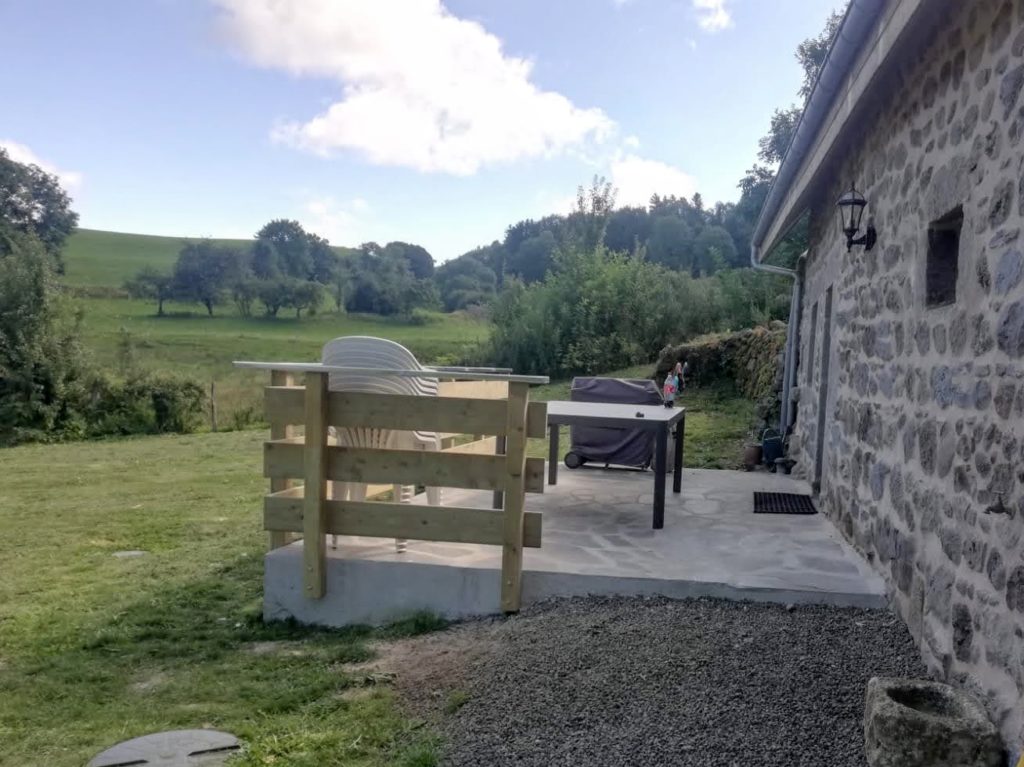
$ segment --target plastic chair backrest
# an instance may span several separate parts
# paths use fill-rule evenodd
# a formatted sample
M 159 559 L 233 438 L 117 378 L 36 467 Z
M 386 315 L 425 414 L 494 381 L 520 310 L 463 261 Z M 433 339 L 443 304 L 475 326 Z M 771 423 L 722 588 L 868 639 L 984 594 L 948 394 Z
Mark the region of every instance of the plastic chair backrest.
M 323 364 L 342 367 L 367 368 L 386 370 L 420 370 L 424 369 L 412 353 L 402 345 L 386 339 L 363 336 L 347 336 L 336 338 L 324 345 L 321 360 Z M 331 391 L 345 391 L 422 396 L 437 396 L 439 381 L 435 378 L 407 378 L 395 376 L 332 372 L 328 376 L 328 386 Z M 418 439 L 428 440 L 437 438 L 433 432 L 414 432 Z

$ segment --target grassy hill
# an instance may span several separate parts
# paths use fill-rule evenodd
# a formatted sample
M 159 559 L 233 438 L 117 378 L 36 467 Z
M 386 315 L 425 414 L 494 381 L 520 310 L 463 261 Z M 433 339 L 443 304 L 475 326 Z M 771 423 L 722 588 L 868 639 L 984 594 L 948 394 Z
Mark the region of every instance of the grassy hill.
M 408 347 L 423 363 L 460 361 L 489 331 L 488 323 L 460 314 L 424 314 L 419 322 L 411 323 L 373 315 L 340 315 L 327 311 L 300 320 L 284 315 L 278 318 L 240 317 L 231 306 L 219 307 L 213 318 L 194 305 L 167 304 L 168 317 L 156 317 L 154 303 L 120 298 L 80 298 L 84 308 L 83 339 L 92 359 L 106 370 L 125 373 L 126 346 L 133 367 L 191 377 L 206 385 L 215 381 L 222 424 L 229 425 L 237 418 L 257 417 L 262 411 L 262 387 L 267 383 L 267 373 L 232 368 L 232 360 L 309 361 L 318 359 L 322 345 L 331 338 L 346 335 L 369 335 L 391 339 Z
M 65 283 L 73 286 L 96 287 L 119 287 L 142 268 L 148 266 L 169 270 L 173 265 L 182 247 L 189 239 L 183 238 L 112 232 L 79 228 L 68 240 L 64 252 L 66 267 Z M 225 245 L 247 246 L 250 240 L 214 240 Z
M 282 360 L 317 360 L 323 342 L 342 335 L 369 335 L 388 338 L 407 346 L 424 362 L 450 362 L 462 359 L 488 333 L 488 323 L 463 315 L 426 314 L 415 323 L 371 315 L 337 315 L 324 304 L 319 314 L 298 320 L 283 314 L 280 318 L 240 317 L 233 305 L 218 306 L 215 317 L 208 317 L 200 306 L 167 302 L 167 317 L 155 317 L 155 304 L 111 295 L 107 288 L 117 289 L 146 265 L 170 271 L 188 238 L 169 237 L 79 229 L 69 239 L 64 250 L 66 285 L 83 289 L 78 296 L 83 312 L 83 341 L 93 361 L 105 369 L 125 374 L 131 368 L 189 376 L 207 385 L 215 381 L 221 423 L 230 424 L 237 413 L 242 419 L 261 412 L 261 390 L 266 375 L 232 368 L 232 359 Z M 249 246 L 250 240 L 218 239 L 216 243 L 238 247 Z

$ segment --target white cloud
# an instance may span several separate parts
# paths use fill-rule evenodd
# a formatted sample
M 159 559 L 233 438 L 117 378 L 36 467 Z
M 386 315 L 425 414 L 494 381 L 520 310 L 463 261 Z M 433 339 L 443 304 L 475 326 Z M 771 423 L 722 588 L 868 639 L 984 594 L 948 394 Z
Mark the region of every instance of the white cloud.
M 533 206 L 528 210 L 524 212 L 524 216 L 539 218 L 544 216 L 556 214 L 561 215 L 568 215 L 576 209 L 576 193 L 566 194 L 562 191 L 553 191 L 549 189 L 541 189 L 533 194 Z
M 697 184 L 695 179 L 680 169 L 659 161 L 647 159 L 634 155 L 625 155 L 611 162 L 611 183 L 619 190 L 615 201 L 618 207 L 635 206 L 646 206 L 652 194 L 656 193 L 663 196 L 672 195 L 690 197 L 697 191 Z
M 732 26 L 732 20 L 726 5 L 726 0 L 692 0 L 694 9 L 697 14 L 698 25 L 706 32 L 716 32 Z
M 69 192 L 77 190 L 82 185 L 83 176 L 80 172 L 62 170 L 38 157 L 31 148 L 26 145 L 10 140 L 0 139 L 0 147 L 6 150 L 10 158 L 16 162 L 24 164 L 34 164 L 46 172 L 56 176 L 65 190 Z
M 599 108 L 582 109 L 557 92 L 542 90 L 531 81 L 532 62 L 503 52 L 502 42 L 479 24 L 453 16 L 438 0 L 215 0 L 224 10 L 223 23 L 230 38 L 252 63 L 302 76 L 328 78 L 342 85 L 342 96 L 323 112 L 305 121 L 285 120 L 271 133 L 277 141 L 323 155 L 352 149 L 376 164 L 409 167 L 422 171 L 470 175 L 483 166 L 526 158 L 552 156 L 578 145 L 605 140 L 615 125 Z
M 641 142 L 639 138 L 635 135 L 629 135 L 623 140 L 623 144 L 628 147 L 634 149 L 639 148 Z
M 297 217 L 305 229 L 327 239 L 334 245 L 355 245 L 364 240 L 365 224 L 363 218 L 370 210 L 369 204 L 361 197 L 346 201 L 337 199 L 331 196 L 311 197 L 306 198 Z

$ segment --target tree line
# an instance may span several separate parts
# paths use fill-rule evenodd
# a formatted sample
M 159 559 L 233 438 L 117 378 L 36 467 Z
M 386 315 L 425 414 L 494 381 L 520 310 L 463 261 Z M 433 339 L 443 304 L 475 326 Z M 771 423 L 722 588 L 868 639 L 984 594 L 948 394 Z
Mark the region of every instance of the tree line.
M 596 373 L 653 360 L 665 345 L 710 332 L 751 326 L 786 317 L 789 301 L 789 281 L 749 269 L 723 268 L 695 276 L 690 269 L 682 270 L 643 258 L 641 252 L 614 251 L 606 245 L 611 222 L 615 220 L 610 185 L 597 179 L 588 192 L 581 189 L 575 212 L 568 217 L 574 224 L 553 252 L 551 265 L 544 280 L 529 281 L 506 275 L 505 285 L 491 302 L 492 334 L 475 361 L 510 367 L 520 372 L 545 374 L 557 377 Z M 722 251 L 714 244 L 708 250 L 711 265 L 723 260 Z
M 625 207 L 609 211 L 601 245 L 607 252 L 621 254 L 697 278 L 714 276 L 725 270 L 747 268 L 753 230 L 775 175 L 775 169 L 784 157 L 820 69 L 844 14 L 838 11 L 831 13 L 821 33 L 799 44 L 795 56 L 804 74 L 798 94 L 801 102 L 773 111 L 767 133 L 759 140 L 758 161 L 737 181 L 740 197 L 736 203 L 718 203 L 709 207 L 698 192 L 690 198 L 653 195 L 646 207 Z M 520 221 L 508 227 L 502 239 L 471 250 L 437 268 L 437 287 L 444 308 L 449 311 L 494 300 L 510 277 L 527 285 L 540 282 L 561 267 L 556 254 L 571 242 L 583 207 L 579 198 L 574 213 Z M 800 222 L 777 250 L 773 260 L 784 266 L 792 266 L 807 244 L 806 221 Z M 584 196 L 601 193 L 597 183 Z
M 759 141 L 758 161 L 739 181 L 739 202 L 706 207 L 701 198 L 652 197 L 647 208 L 614 209 L 614 193 L 609 184 L 597 178 L 588 190 L 580 189 L 572 214 L 516 223 L 506 231 L 504 239 L 463 255 L 438 269 L 440 294 L 449 310 L 472 302 L 491 301 L 493 327 L 480 359 L 521 371 L 562 377 L 603 371 L 652 360 L 663 346 L 707 332 L 743 328 L 787 316 L 790 285 L 786 279 L 745 268 L 753 228 L 775 176 L 774 168 L 784 159 L 803 110 L 794 105 L 774 112 L 768 133 Z M 795 55 L 805 74 L 799 97 L 808 98 L 842 16 L 833 12 L 821 34 L 801 43 Z M 781 265 L 792 266 L 807 244 L 805 221 L 789 235 L 773 256 Z
M 56 177 L 35 166 L 16 162 L 0 147 L 0 446 L 29 441 L 43 441 L 144 432 L 187 431 L 195 426 L 204 408 L 205 390 L 193 381 L 129 370 L 124 378 L 114 378 L 91 362 L 81 343 L 81 313 L 61 288 L 58 276 L 64 271 L 61 250 L 78 219 Z
M 788 148 L 804 106 L 795 104 L 773 112 L 767 134 L 759 140 L 758 161 L 738 180 L 739 201 L 706 205 L 699 192 L 691 197 L 652 195 L 647 206 L 615 207 L 615 192 L 605 180 L 596 178 L 589 188 L 579 188 L 574 212 L 518 221 L 507 228 L 502 239 L 469 251 L 435 268 L 433 256 L 421 246 L 402 242 L 365 243 L 357 248 L 332 247 L 324 238 L 304 230 L 296 220 L 272 220 L 258 232 L 252 246 L 241 248 L 206 240 L 185 244 L 172 271 L 145 268 L 124 285 L 132 296 L 155 300 L 159 316 L 168 300 L 201 304 L 211 316 L 218 305 L 233 303 L 243 317 L 259 311 L 270 318 L 291 309 L 297 317 L 317 311 L 326 301 L 337 311 L 409 316 L 416 307 L 452 311 L 493 304 L 511 284 L 534 285 L 552 277 L 563 266 L 559 254 L 568 250 L 617 254 L 699 280 L 747 268 L 753 230 L 779 164 Z M 820 35 L 801 42 L 795 54 L 805 74 L 798 96 L 807 99 L 842 16 L 833 12 Z M 806 246 L 806 225 L 801 222 L 777 250 L 776 262 L 791 266 Z M 725 277 L 712 284 L 747 285 L 750 279 Z
M 384 315 L 409 314 L 415 307 L 435 304 L 433 257 L 421 246 L 397 241 L 381 246 L 370 241 L 356 249 L 332 247 L 326 239 L 305 230 L 297 221 L 277 219 L 259 229 L 251 246 L 242 247 L 205 240 L 185 243 L 171 271 L 145 267 L 123 286 L 132 297 L 156 300 L 157 314 L 163 317 L 165 301 L 201 304 L 212 317 L 217 306 L 233 303 L 240 315 L 248 318 L 257 311 L 274 318 L 284 309 L 294 310 L 296 317 L 316 312 L 327 299 L 337 311 L 365 312 Z

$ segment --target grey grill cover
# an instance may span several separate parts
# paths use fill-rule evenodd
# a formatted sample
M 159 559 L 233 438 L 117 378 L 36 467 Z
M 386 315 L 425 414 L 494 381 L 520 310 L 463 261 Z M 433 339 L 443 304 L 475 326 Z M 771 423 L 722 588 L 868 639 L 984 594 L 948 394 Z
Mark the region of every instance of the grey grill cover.
M 575 426 L 570 427 L 571 441 L 571 450 L 587 461 L 635 467 L 647 467 L 651 463 L 654 445 L 654 432 L 634 429 Z M 590 377 L 577 377 L 572 380 L 570 400 L 580 402 L 617 403 L 644 405 L 663 405 L 663 399 L 655 382 L 647 379 L 621 379 Z

